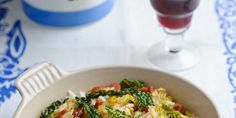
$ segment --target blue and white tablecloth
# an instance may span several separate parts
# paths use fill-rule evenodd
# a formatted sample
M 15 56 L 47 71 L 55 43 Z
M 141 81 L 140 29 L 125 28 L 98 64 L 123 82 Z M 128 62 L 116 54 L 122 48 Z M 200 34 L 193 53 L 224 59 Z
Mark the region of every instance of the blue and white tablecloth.
M 43 26 L 35 23 L 28 19 L 22 11 L 20 0 L 0 0 L 0 118 L 12 118 L 15 111 L 21 99 L 20 95 L 17 91 L 13 84 L 16 77 L 29 67 L 38 62 L 48 60 L 57 64 L 68 71 L 97 65 L 115 65 L 126 64 L 152 67 L 145 61 L 145 52 L 150 46 L 164 38 L 162 30 L 157 24 L 155 14 L 148 0 L 117 0 L 111 13 L 106 17 L 98 22 L 80 27 L 66 28 L 59 28 Z M 200 7 L 196 10 L 190 30 L 186 34 L 186 39 L 200 48 L 201 52 L 201 60 L 199 64 L 193 68 L 188 70 L 174 73 L 186 78 L 206 92 L 217 106 L 222 118 L 236 118 L 236 0 L 201 0 Z

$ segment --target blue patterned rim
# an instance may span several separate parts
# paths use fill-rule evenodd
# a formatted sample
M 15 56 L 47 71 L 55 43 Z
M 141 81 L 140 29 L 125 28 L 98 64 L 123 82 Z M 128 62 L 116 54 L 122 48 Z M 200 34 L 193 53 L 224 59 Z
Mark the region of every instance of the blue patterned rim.
M 23 9 L 26 15 L 31 19 L 41 24 L 53 26 L 78 26 L 93 22 L 94 22 L 102 18 L 108 14 L 111 10 L 113 6 L 114 0 L 107 0 L 103 3 L 93 8 L 81 11 L 75 12 L 54 12 L 48 11 L 33 7 L 29 4 L 23 0 Z

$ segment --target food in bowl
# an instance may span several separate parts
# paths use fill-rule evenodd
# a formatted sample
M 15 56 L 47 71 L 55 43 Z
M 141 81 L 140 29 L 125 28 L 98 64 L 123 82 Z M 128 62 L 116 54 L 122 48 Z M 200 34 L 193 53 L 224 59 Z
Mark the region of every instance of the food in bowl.
M 155 87 L 163 87 L 167 90 L 169 95 L 175 98 L 174 102 L 180 103 L 185 107 L 187 111 L 190 111 L 200 118 L 221 118 L 221 115 L 209 97 L 200 89 L 185 78 L 170 74 L 159 70 L 147 68 L 140 67 L 126 66 L 113 66 L 94 68 L 87 69 L 83 69 L 78 71 L 68 72 L 64 71 L 57 66 L 53 64 L 49 63 L 42 63 L 34 66 L 29 69 L 19 77 L 17 79 L 14 83 L 22 96 L 22 100 L 14 115 L 14 118 L 36 118 L 40 117 L 40 112 L 44 109 L 54 101 L 65 97 L 65 93 L 69 90 L 74 92 L 81 91 L 88 91 L 93 87 L 99 85 L 109 85 L 112 83 L 118 83 L 122 81 L 124 77 L 144 81 L 147 85 L 151 85 Z M 91 93 L 89 91 L 87 94 Z M 77 96 L 80 98 L 81 96 Z
M 163 118 L 198 118 L 194 114 L 184 109 L 183 105 L 174 101 L 174 99 L 167 93 L 166 89 L 162 88 L 155 88 L 151 86 L 147 86 L 143 81 L 137 80 L 132 80 L 124 79 L 119 83 L 114 83 L 110 85 L 93 87 L 92 89 L 85 93 L 81 91 L 79 96 L 74 96 L 63 98 L 65 99 L 55 101 L 44 110 L 43 110 L 39 118 L 103 118 Z

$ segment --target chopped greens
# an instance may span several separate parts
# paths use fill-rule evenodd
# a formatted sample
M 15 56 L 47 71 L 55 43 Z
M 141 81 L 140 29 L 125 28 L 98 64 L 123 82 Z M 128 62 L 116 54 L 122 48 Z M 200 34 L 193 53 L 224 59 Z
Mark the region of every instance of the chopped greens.
M 138 100 L 138 106 L 139 110 L 141 110 L 147 106 L 150 105 L 154 105 L 153 102 L 151 95 L 148 93 L 141 92 L 139 89 L 143 87 L 144 87 L 145 84 L 143 84 L 145 83 L 139 80 L 135 80 L 131 81 L 127 79 L 125 79 L 119 84 L 121 84 L 121 88 L 122 92 L 128 94 L 128 93 L 135 94 L 137 96 Z
M 124 111 L 116 110 L 118 109 L 113 109 L 110 107 L 106 106 L 106 109 L 109 115 L 113 118 L 132 118 L 132 116 L 126 115 Z
M 121 90 L 124 90 L 128 88 L 134 88 L 132 87 L 141 88 L 144 86 L 144 82 L 143 82 L 139 80 L 135 80 L 131 81 L 127 79 L 123 79 L 125 80 L 122 80 L 120 84 L 121 86 Z
M 79 97 L 81 98 L 77 97 L 75 98 L 77 102 L 79 108 L 82 108 L 84 104 L 84 102 L 88 102 L 85 97 Z
M 100 89 L 96 91 L 90 91 L 83 97 L 67 98 L 63 100 L 59 100 L 54 102 L 49 106 L 41 113 L 40 118 L 78 118 L 82 117 L 91 118 L 100 118 L 104 117 L 115 118 L 135 118 L 148 117 L 171 118 L 197 118 L 194 114 L 185 111 L 182 105 L 177 103 L 169 96 L 164 88 L 160 88 L 147 91 L 148 86 L 145 85 L 145 83 L 139 80 L 133 80 L 123 79 L 118 86 L 119 89 L 109 88 L 109 85 L 108 88 Z
M 149 105 L 153 105 L 153 101 L 151 95 L 148 93 L 141 92 L 138 88 L 129 88 L 123 91 L 118 92 L 113 90 L 103 91 L 99 91 L 94 93 L 90 93 L 85 97 L 90 100 L 91 99 L 98 98 L 100 96 L 111 95 L 116 96 L 120 96 L 128 94 L 135 94 L 137 96 L 138 100 L 138 104 L 139 110 L 141 110 L 147 106 Z
M 133 88 L 134 94 L 137 96 L 138 100 L 138 106 L 139 110 L 141 110 L 146 107 L 150 105 L 154 105 L 151 95 L 148 93 L 141 92 L 141 91 L 136 88 Z
M 91 105 L 92 104 L 83 103 L 83 106 L 88 115 L 88 118 L 102 118 L 98 113 L 96 110 L 95 106 Z
M 50 116 L 55 110 L 59 108 L 59 106 L 63 104 L 64 103 L 66 99 L 62 100 L 58 100 L 54 102 L 49 106 L 41 113 L 40 118 L 46 118 Z
M 139 110 L 141 110 L 149 105 L 154 105 L 153 102 L 151 95 L 148 93 L 146 93 L 142 92 L 138 89 L 144 86 L 144 82 L 137 80 L 130 81 L 126 79 L 124 79 L 121 83 L 121 87 L 123 88 L 122 90 L 118 92 L 118 91 L 111 90 L 105 91 L 99 91 L 92 93 L 87 94 L 86 97 L 86 98 L 88 101 L 92 99 L 97 98 L 100 96 L 110 95 L 115 96 L 120 96 L 128 94 L 135 94 L 137 96 L 138 100 L 138 106 Z
M 79 107 L 83 107 L 87 113 L 88 114 L 88 118 L 102 118 L 98 113 L 96 110 L 95 106 L 94 106 L 89 103 L 88 104 L 88 99 L 87 101 L 85 97 L 78 98 L 80 97 L 76 97 L 77 102 Z
M 185 116 L 178 111 L 177 111 L 172 108 L 169 107 L 171 106 L 168 106 L 163 103 L 159 105 L 162 106 L 158 108 L 160 109 L 157 110 L 159 114 L 160 117 L 171 118 L 190 118 L 186 116 Z M 196 118 L 194 117 L 189 117 L 192 118 Z
M 113 91 L 115 90 L 110 90 L 106 91 L 102 90 L 103 91 L 99 91 L 92 93 L 90 93 L 86 95 L 86 98 L 90 100 L 91 99 L 98 98 L 99 96 L 103 96 L 110 95 L 119 96 L 123 94 L 121 92 Z

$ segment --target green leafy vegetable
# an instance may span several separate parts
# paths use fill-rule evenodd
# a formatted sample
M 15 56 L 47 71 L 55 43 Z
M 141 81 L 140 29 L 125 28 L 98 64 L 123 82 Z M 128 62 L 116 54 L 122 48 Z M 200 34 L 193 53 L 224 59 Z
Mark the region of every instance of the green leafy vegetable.
M 144 86 L 144 82 L 137 80 L 130 81 L 126 79 L 124 79 L 121 83 L 121 87 L 123 87 L 123 89 L 122 90 L 118 92 L 118 91 L 111 90 L 105 91 L 104 90 L 95 92 L 94 93 L 90 93 L 86 95 L 86 99 L 91 100 L 91 99 L 98 98 L 100 96 L 110 95 L 115 96 L 120 96 L 128 94 L 135 94 L 137 96 L 138 100 L 138 106 L 139 110 L 141 110 L 149 105 L 153 105 L 153 101 L 151 95 L 148 93 L 146 93 L 142 92 L 138 89 Z
M 89 101 L 84 97 L 82 97 L 78 98 L 80 97 L 75 97 L 76 100 L 79 108 L 82 108 L 85 102 L 88 103 Z
M 113 109 L 110 107 L 106 106 L 106 109 L 109 115 L 113 118 L 132 118 L 132 116 L 126 115 L 124 111 L 120 111 L 120 110 Z
M 139 80 L 135 80 L 131 81 L 127 79 L 123 79 L 120 84 L 121 86 L 121 90 L 124 90 L 128 88 L 134 88 L 132 87 L 141 88 L 144 86 L 144 82 L 143 82 Z
M 91 105 L 88 100 L 84 97 L 78 98 L 80 97 L 76 97 L 77 102 L 79 107 L 83 107 L 87 113 L 88 114 L 88 118 L 102 118 L 96 110 L 95 106 Z
M 144 82 L 143 82 L 139 80 L 135 80 L 131 81 L 127 79 L 125 79 L 120 83 L 121 85 L 121 90 L 123 91 L 120 91 L 124 94 L 135 94 L 137 96 L 138 100 L 138 106 L 139 110 L 141 110 L 146 107 L 150 105 L 154 105 L 151 95 L 149 93 L 141 92 L 142 91 L 138 90 L 144 86 Z
M 50 116 L 55 110 L 59 108 L 59 106 L 60 106 L 68 99 L 63 99 L 65 100 L 58 100 L 54 102 L 49 106 L 41 113 L 40 118 L 46 118 Z
M 182 114 L 178 111 L 173 109 L 173 108 L 164 104 L 159 105 L 162 106 L 157 109 L 159 116 L 159 117 L 172 118 L 189 118 L 189 117 Z
M 151 95 L 148 93 L 142 92 L 138 89 L 137 88 L 133 88 L 134 94 L 137 96 L 138 100 L 138 106 L 139 110 L 141 110 L 146 107 L 150 105 L 154 105 Z
M 97 112 L 95 106 L 91 105 L 92 104 L 83 103 L 84 108 L 85 110 L 88 114 L 88 118 L 102 118 Z
M 92 93 L 90 93 L 86 95 L 86 98 L 90 100 L 96 98 L 100 97 L 98 96 L 102 96 L 111 95 L 118 96 L 122 95 L 122 93 L 117 91 L 111 90 L 107 90 L 109 91 L 101 90 L 103 91 L 99 91 Z

